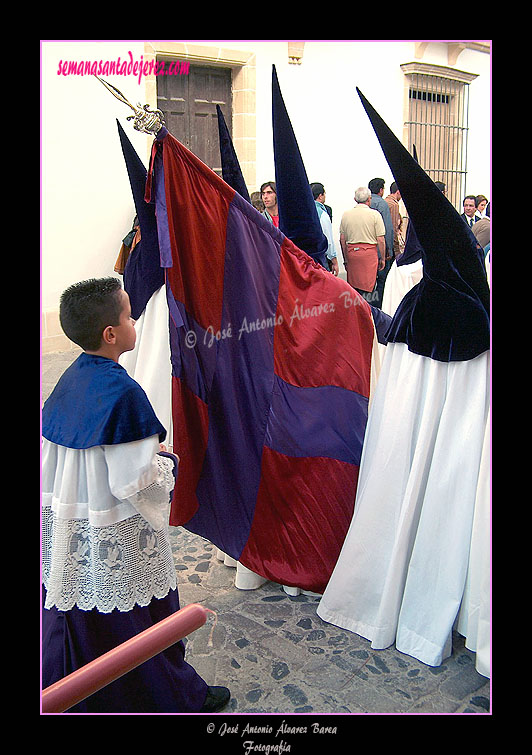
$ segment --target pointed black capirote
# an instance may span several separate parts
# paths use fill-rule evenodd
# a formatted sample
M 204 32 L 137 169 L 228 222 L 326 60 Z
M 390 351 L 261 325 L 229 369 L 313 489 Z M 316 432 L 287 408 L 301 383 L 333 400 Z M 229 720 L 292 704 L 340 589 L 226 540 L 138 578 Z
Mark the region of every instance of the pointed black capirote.
M 217 113 L 222 175 L 223 180 L 236 191 L 245 199 L 250 202 L 249 192 L 245 183 L 243 176 L 233 143 L 222 111 L 218 103 L 216 106 Z
M 326 254 L 328 243 L 321 226 L 301 154 L 297 142 L 282 96 L 275 67 L 272 66 L 272 113 L 275 174 L 280 230 L 300 248 L 320 264 L 327 269 Z
M 456 210 L 392 132 L 361 92 L 356 88 L 363 106 L 371 122 L 415 229 L 422 248 L 423 279 L 405 295 L 398 308 L 386 335 L 389 342 L 404 342 L 412 352 L 441 361 L 460 361 L 472 359 L 490 348 L 490 324 L 489 320 L 490 298 L 483 253 L 475 238 Z
M 165 278 L 164 270 L 160 265 L 160 257 L 155 206 L 148 203 L 144 200 L 147 171 L 123 129 L 117 119 L 119 135 L 133 196 L 134 203 L 140 226 L 141 234 L 141 240 L 129 255 L 124 271 L 124 287 L 130 298 L 132 317 L 137 320 L 144 310 L 151 296 L 164 284 Z

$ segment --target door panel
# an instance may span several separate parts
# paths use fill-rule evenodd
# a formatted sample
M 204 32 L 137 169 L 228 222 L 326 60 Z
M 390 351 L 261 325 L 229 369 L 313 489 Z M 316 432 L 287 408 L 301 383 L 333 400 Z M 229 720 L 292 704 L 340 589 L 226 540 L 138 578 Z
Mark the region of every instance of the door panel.
M 190 64 L 188 75 L 164 75 L 157 77 L 157 107 L 163 112 L 166 125 L 171 134 L 181 142 L 213 170 L 221 176 L 221 167 L 216 106 L 220 105 L 230 133 L 232 124 L 231 91 L 231 70 Z M 168 69 L 168 61 L 164 68 Z

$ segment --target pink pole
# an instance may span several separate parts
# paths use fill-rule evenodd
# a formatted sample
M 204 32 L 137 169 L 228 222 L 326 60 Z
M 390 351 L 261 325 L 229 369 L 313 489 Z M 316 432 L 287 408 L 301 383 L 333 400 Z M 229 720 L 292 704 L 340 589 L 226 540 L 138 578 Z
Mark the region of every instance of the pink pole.
M 190 604 L 79 669 L 43 690 L 42 697 L 42 713 L 61 713 L 73 706 L 164 650 L 206 623 L 207 609 L 198 604 Z

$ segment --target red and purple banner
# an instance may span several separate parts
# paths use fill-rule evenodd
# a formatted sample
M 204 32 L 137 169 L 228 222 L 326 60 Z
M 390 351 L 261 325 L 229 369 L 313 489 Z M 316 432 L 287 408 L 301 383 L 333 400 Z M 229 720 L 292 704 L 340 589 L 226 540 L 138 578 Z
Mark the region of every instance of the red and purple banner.
M 173 449 L 180 457 L 179 473 L 172 503 L 170 524 L 181 525 L 207 539 L 252 570 L 273 581 L 322 593 L 332 572 L 352 518 L 362 446 L 367 418 L 374 327 L 370 306 L 342 280 L 324 270 L 164 129 L 155 142 L 146 195 L 155 199 L 161 263 L 165 267 L 170 320 L 173 404 Z

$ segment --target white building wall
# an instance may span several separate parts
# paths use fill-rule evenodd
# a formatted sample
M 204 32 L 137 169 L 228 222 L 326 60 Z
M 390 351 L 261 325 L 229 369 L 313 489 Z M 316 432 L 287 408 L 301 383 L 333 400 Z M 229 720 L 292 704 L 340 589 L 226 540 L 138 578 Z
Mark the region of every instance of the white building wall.
M 130 231 L 134 208 L 117 132 L 117 117 L 146 166 L 152 137 L 136 132 L 126 119 L 131 111 L 117 100 L 92 76 L 58 76 L 60 61 L 143 60 L 144 41 L 53 41 L 42 42 L 41 167 L 41 279 L 43 351 L 68 347 L 58 325 L 57 311 L 60 294 L 70 284 L 89 277 L 111 276 L 122 238 Z M 271 123 L 271 69 L 275 63 L 281 89 L 311 183 L 319 180 L 326 186 L 327 202 L 333 209 L 333 223 L 336 239 L 342 213 L 352 205 L 354 190 L 376 176 L 386 179 L 386 194 L 393 178 L 357 94 L 357 85 L 400 139 L 403 133 L 404 77 L 400 65 L 416 61 L 414 41 L 306 41 L 301 64 L 288 63 L 287 41 L 226 41 L 205 43 L 256 53 L 256 186 L 247 187 L 253 192 L 263 181 L 275 179 Z M 467 193 L 490 195 L 490 55 L 467 49 L 460 53 L 454 68 L 479 75 L 470 85 Z M 147 102 L 149 87 L 132 74 L 124 76 L 103 76 L 134 104 Z M 449 66 L 446 43 L 429 43 L 424 50 L 422 62 Z
M 370 42 L 306 42 L 301 65 L 287 64 L 285 50 L 280 51 L 276 67 L 282 93 L 298 142 L 310 182 L 320 181 L 325 185 L 327 203 L 333 208 L 333 225 L 336 240 L 342 212 L 352 206 L 355 189 L 368 183 L 374 177 L 384 177 L 388 189 L 393 178 L 356 91 L 357 85 L 396 134 L 402 134 L 404 77 L 399 66 L 411 58 L 412 44 L 398 42 L 393 45 Z M 257 176 L 273 177 L 273 157 L 271 149 L 271 99 L 263 96 L 261 104 L 264 114 L 258 119 L 257 158 Z M 271 64 L 261 71 L 263 91 L 271 90 Z M 256 63 L 259 70 L 259 55 Z
M 61 61 L 128 59 L 129 49 L 138 60 L 143 51 L 143 43 L 118 42 L 114 43 L 64 42 L 42 43 L 41 72 L 41 285 L 43 351 L 66 348 L 69 344 L 61 334 L 58 319 L 59 298 L 63 290 L 73 283 L 87 278 L 114 275 L 113 267 L 123 238 L 130 229 L 135 214 L 130 187 L 119 140 L 116 119 L 120 120 L 139 155 L 145 159 L 149 136 L 134 131 L 126 118 L 132 111 L 113 97 L 93 76 L 64 76 L 57 73 Z M 144 104 L 144 85 L 139 85 L 133 76 L 113 77 L 112 83 L 131 97 L 134 105 L 139 100 Z
M 491 59 L 489 55 L 480 53 L 470 50 L 464 50 L 458 59 L 456 67 L 469 72 L 480 74 L 470 85 L 469 122 L 469 132 L 467 162 L 466 194 L 483 194 L 489 198 L 491 197 Z

